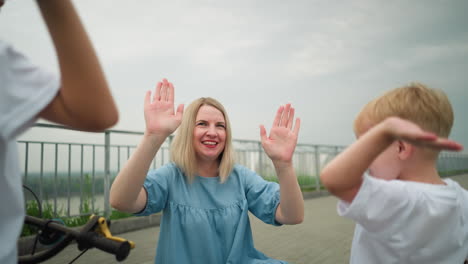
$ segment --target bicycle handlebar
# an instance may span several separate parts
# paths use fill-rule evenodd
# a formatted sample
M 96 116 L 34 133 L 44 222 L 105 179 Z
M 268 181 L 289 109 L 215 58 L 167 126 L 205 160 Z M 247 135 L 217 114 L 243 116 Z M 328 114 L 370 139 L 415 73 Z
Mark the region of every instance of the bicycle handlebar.
M 94 232 L 85 232 L 80 234 L 77 238 L 78 246 L 79 250 L 83 250 L 89 248 L 95 247 L 99 249 L 112 254 L 116 257 L 117 261 L 121 261 L 125 259 L 129 254 L 131 247 L 129 242 L 127 241 L 120 242 L 109 239 L 98 234 Z
M 123 239 L 117 238 L 111 236 L 104 218 L 93 215 L 91 216 L 89 221 L 79 230 L 70 228 L 58 223 L 52 221 L 48 219 L 43 219 L 27 215 L 26 214 L 25 223 L 37 226 L 43 230 L 50 229 L 54 231 L 59 232 L 65 235 L 64 239 L 45 252 L 41 252 L 37 254 L 29 256 L 19 256 L 19 263 L 37 263 L 48 259 L 52 257 L 69 245 L 72 240 L 76 240 L 78 243 L 78 249 L 82 251 L 90 248 L 95 247 L 108 253 L 115 255 L 117 261 L 122 261 L 129 255 L 130 251 L 134 246 L 134 243 Z

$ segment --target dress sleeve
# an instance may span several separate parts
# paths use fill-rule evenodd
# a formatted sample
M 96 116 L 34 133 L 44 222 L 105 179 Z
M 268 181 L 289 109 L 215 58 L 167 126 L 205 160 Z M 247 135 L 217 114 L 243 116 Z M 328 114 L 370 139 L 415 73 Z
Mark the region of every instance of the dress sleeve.
M 243 172 L 245 175 L 245 186 L 246 198 L 248 203 L 249 211 L 253 213 L 254 215 L 265 223 L 279 226 L 282 224 L 275 220 L 275 216 L 276 210 L 279 204 L 280 200 L 279 184 L 274 182 L 269 182 L 265 180 L 260 176 L 254 172 L 246 168 L 243 168 Z
M 28 59 L 4 42 L 0 41 L 0 83 L 1 87 L 0 92 L 0 128 L 0 137 L 6 139 L 10 139 L 17 136 L 34 123 L 38 115 L 52 100 L 56 95 L 60 87 L 60 82 L 58 76 L 42 69 L 31 63 Z
M 363 175 L 363 182 L 359 191 L 351 204 L 344 201 L 339 201 L 338 206 L 338 214 L 354 220 L 369 232 L 378 233 L 383 236 L 390 235 L 399 229 L 399 226 L 411 217 L 411 213 L 417 202 L 418 197 L 416 192 L 409 190 L 408 185 L 401 181 L 397 180 L 388 181 L 372 177 L 367 175 Z
M 149 215 L 160 212 L 165 208 L 167 200 L 169 188 L 169 180 L 173 171 L 169 168 L 171 167 L 166 165 L 158 169 L 149 171 L 146 178 L 143 186 L 147 193 L 147 199 L 145 208 L 141 211 L 133 215 L 140 216 L 144 216 Z

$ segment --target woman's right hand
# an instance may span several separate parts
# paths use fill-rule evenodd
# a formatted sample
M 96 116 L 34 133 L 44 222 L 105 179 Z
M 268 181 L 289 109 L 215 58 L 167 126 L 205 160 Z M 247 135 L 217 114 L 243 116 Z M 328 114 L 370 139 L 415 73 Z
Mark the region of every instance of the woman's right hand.
M 177 129 L 181 122 L 184 108 L 184 104 L 180 104 L 177 108 L 177 110 L 174 114 L 174 89 L 173 84 L 167 81 L 167 79 L 163 79 L 162 82 L 158 82 L 152 99 L 151 96 L 151 91 L 147 91 L 144 103 L 144 113 L 146 125 L 146 134 L 151 135 L 158 135 L 163 137 L 167 137 Z

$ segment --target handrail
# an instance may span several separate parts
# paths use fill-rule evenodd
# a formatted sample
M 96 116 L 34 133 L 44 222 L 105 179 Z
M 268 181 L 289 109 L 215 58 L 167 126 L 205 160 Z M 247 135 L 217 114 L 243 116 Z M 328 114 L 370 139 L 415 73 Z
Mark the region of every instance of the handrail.
M 104 134 L 104 144 L 67 142 L 56 142 L 32 140 L 21 140 L 17 142 L 24 145 L 24 168 L 25 182 L 31 171 L 31 166 L 29 162 L 36 144 L 40 147 L 39 156 L 36 160 L 41 168 L 40 173 L 39 191 L 40 197 L 54 197 L 54 213 L 57 209 L 57 199 L 59 175 L 67 178 L 67 184 L 72 184 L 73 175 L 79 172 L 75 168 L 73 171 L 70 167 L 80 167 L 80 191 L 80 209 L 83 202 L 83 179 L 83 174 L 89 174 L 92 179 L 92 208 L 94 213 L 95 188 L 103 188 L 97 194 L 104 193 L 104 197 L 98 196 L 104 200 L 104 217 L 110 217 L 111 209 L 108 198 L 112 177 L 119 169 L 137 145 L 123 144 L 111 144 L 111 134 L 143 135 L 143 132 L 110 129 L 96 134 Z M 301 185 L 314 186 L 317 191 L 321 191 L 321 184 L 319 179 L 320 169 L 346 147 L 345 146 L 312 144 L 298 144 L 296 150 L 293 161 L 295 165 L 297 175 Z M 274 179 L 274 168 L 264 152 L 260 141 L 232 139 L 236 144 L 236 154 L 237 162 L 255 171 L 264 177 Z M 468 154 L 446 152 L 442 152 L 439 159 L 438 167 L 445 172 L 454 173 L 468 171 Z M 42 192 L 42 187 L 44 175 L 51 175 L 51 171 L 44 170 L 44 160 L 48 152 L 43 150 L 50 145 L 55 145 L 55 154 L 51 155 L 55 162 L 53 176 L 54 174 L 53 192 L 48 194 Z M 159 152 L 152 163 L 153 169 L 169 161 L 169 150 L 173 135 Z M 68 127 L 54 124 L 36 123 L 35 127 L 80 131 Z M 92 152 L 92 171 L 86 171 L 83 159 L 86 153 Z M 70 210 L 71 198 L 73 194 L 68 185 L 67 190 L 67 215 L 71 216 Z M 62 168 L 67 167 L 69 173 L 58 171 L 59 163 Z M 68 158 L 68 166 L 63 166 L 65 163 L 64 158 Z M 98 178 L 104 168 L 103 178 Z M 79 151 L 78 155 L 74 155 L 75 151 Z M 65 151 L 65 155 L 59 155 Z M 45 186 L 50 189 L 50 186 Z

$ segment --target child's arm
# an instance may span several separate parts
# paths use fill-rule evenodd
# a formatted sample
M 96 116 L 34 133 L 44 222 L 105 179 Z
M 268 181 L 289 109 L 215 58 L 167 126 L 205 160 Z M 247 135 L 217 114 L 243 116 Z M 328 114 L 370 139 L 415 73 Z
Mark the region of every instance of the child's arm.
M 43 0 L 37 2 L 52 38 L 59 61 L 61 78 L 61 86 L 57 95 L 51 102 L 39 115 L 40 117 L 78 129 L 90 131 L 100 131 L 114 125 L 118 119 L 118 112 L 105 78 L 91 43 L 70 0 Z
M 147 194 L 143 187 L 144 182 L 152 161 L 157 152 L 167 137 L 177 129 L 181 122 L 183 111 L 183 105 L 179 105 L 176 112 L 174 114 L 174 86 L 165 79 L 158 83 L 154 97 L 153 102 L 151 102 L 151 93 L 149 90 L 146 94 L 144 107 L 146 127 L 145 133 L 142 140 L 135 151 L 116 177 L 111 187 L 110 194 L 110 203 L 112 207 L 121 211 L 132 213 L 140 212 L 144 209 L 147 199 Z
M 390 117 L 370 129 L 351 145 L 334 159 L 322 170 L 320 178 L 325 187 L 333 194 L 344 201 L 352 202 L 358 192 L 362 182 L 362 176 L 376 157 L 382 152 L 395 140 L 399 140 L 406 141 L 415 145 L 421 145 L 437 149 L 461 150 L 462 146 L 455 142 L 447 139 L 439 138 L 434 134 L 429 132 L 424 131 L 416 125 L 408 121 L 394 117 Z
M 283 224 L 298 224 L 302 222 L 304 217 L 304 205 L 302 193 L 297 180 L 292 162 L 292 159 L 297 142 L 300 125 L 300 118 L 296 119 L 296 123 L 293 130 L 292 128 L 294 121 L 294 109 L 288 103 L 285 107 L 281 106 L 278 110 L 269 136 L 267 138 L 265 127 L 261 124 L 260 131 L 262 145 L 267 155 L 269 156 L 273 163 L 279 180 L 280 190 L 280 203 L 276 211 L 275 216 L 276 221 Z

